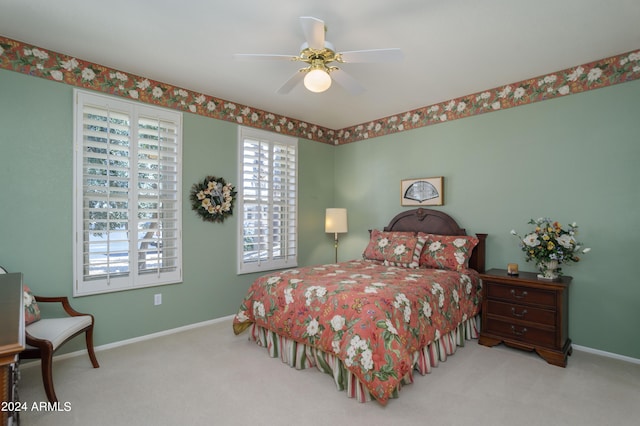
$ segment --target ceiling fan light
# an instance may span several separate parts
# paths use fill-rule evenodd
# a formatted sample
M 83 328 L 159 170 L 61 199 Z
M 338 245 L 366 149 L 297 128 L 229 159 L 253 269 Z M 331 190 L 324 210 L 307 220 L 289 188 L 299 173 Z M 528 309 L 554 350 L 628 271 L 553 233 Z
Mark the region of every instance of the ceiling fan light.
M 325 70 L 321 69 L 313 69 L 308 72 L 304 78 L 304 84 L 307 89 L 315 93 L 320 93 L 326 91 L 331 85 L 331 78 Z

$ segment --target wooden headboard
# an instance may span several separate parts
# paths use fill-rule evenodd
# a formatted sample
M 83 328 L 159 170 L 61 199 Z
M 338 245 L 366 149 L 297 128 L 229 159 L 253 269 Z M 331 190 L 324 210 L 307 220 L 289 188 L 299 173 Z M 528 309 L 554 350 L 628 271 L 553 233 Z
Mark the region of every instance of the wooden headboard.
M 454 219 L 445 213 L 439 211 L 421 208 L 404 211 L 395 216 L 383 230 L 389 231 L 421 232 L 442 235 L 467 235 L 465 229 L 460 227 Z M 475 234 L 479 241 L 472 254 L 469 263 L 469 267 L 481 273 L 485 272 L 485 241 L 488 234 Z

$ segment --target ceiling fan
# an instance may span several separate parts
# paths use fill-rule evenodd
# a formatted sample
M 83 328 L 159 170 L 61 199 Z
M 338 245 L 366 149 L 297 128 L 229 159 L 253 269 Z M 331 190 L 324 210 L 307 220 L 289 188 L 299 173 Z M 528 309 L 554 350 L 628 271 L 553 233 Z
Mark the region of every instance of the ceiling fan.
M 302 44 L 300 53 L 296 56 L 269 54 L 235 54 L 234 57 L 239 60 L 287 60 L 307 63 L 305 67 L 300 69 L 276 91 L 280 94 L 287 94 L 302 81 L 307 89 L 316 93 L 325 92 L 331 85 L 332 81 L 335 81 L 351 93 L 356 94 L 363 92 L 364 87 L 339 67 L 331 63 L 370 63 L 399 61 L 403 59 L 403 52 L 398 48 L 362 50 L 342 52 L 338 53 L 330 42 L 325 40 L 325 26 L 324 21 L 313 17 L 304 16 L 300 19 L 306 42 Z

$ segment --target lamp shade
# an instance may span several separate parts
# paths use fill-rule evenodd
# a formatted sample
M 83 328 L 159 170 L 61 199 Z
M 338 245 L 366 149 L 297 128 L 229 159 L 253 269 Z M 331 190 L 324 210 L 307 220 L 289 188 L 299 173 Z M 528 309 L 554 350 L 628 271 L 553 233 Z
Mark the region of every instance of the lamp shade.
M 347 220 L 347 209 L 343 208 L 326 208 L 325 225 L 325 232 L 330 233 L 345 233 L 348 231 Z
M 320 93 L 326 91 L 331 85 L 331 78 L 327 72 L 323 69 L 315 68 L 308 72 L 304 79 L 304 84 L 307 89 L 311 91 L 316 93 Z

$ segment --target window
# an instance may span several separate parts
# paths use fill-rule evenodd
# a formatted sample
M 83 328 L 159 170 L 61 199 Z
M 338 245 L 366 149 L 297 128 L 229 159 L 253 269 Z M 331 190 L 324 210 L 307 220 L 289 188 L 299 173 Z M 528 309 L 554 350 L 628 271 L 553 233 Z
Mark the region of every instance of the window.
M 240 172 L 238 189 L 239 211 L 242 215 L 239 221 L 238 274 L 292 267 L 297 266 L 297 139 L 251 128 L 239 127 L 239 146 Z
M 181 221 L 181 149 L 182 117 L 180 113 L 132 102 L 75 90 L 74 180 L 74 296 L 78 296 L 180 282 L 182 278 Z

